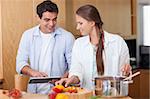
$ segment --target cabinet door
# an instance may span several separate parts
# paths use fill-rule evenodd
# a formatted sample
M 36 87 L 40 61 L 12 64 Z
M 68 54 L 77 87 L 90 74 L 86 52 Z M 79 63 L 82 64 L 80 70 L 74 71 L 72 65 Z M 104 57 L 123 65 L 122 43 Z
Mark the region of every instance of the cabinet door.
M 4 59 L 3 60 L 3 65 L 2 63 L 3 69 L 3 76 L 5 81 L 4 84 L 4 88 L 7 89 L 14 88 L 14 74 L 16 73 L 15 66 L 16 66 L 15 62 L 17 50 L 20 39 L 23 32 L 24 31 L 28 28 L 32 27 L 33 25 L 33 21 L 32 16 L 33 18 L 33 12 L 32 7 L 33 9 L 32 0 L 1 0 L 1 16 L 0 16 L 2 19 L 0 25 L 1 23 L 2 29 L 2 55 L 0 58 Z
M 96 5 L 99 10 L 100 13 L 102 17 L 102 19 L 104 22 L 104 29 L 107 29 L 105 30 L 113 33 L 119 33 L 120 35 L 125 36 L 131 35 L 131 12 L 130 1 L 132 0 L 96 0 Z
M 88 4 L 92 4 L 92 5 L 96 6 L 99 11 L 99 12 L 104 23 L 103 27 L 106 31 L 114 33 L 118 33 L 120 35 L 124 36 L 128 36 L 132 35 L 131 30 L 131 0 L 94 0 L 90 1 L 86 0 L 74 0 L 73 3 L 73 11 L 75 12 L 77 8 L 81 6 L 82 5 Z M 73 23 L 74 25 L 73 26 L 75 27 L 75 24 Z M 77 32 L 74 29 L 75 33 Z

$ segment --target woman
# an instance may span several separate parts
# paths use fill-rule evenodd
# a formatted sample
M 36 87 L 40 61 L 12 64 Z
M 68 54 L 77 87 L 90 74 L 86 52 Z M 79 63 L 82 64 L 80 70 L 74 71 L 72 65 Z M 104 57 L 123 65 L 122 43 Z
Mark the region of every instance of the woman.
M 60 80 L 61 81 L 56 82 L 56 84 L 61 84 L 65 83 L 65 86 L 69 86 L 67 85 L 72 84 L 80 83 L 83 88 L 91 89 L 91 91 L 94 87 L 92 80 L 93 79 L 98 76 L 117 76 L 128 75 L 131 71 L 131 66 L 127 64 L 129 64 L 129 51 L 127 46 L 125 42 L 120 36 L 113 34 L 111 34 L 103 30 L 102 27 L 103 23 L 100 16 L 98 11 L 94 6 L 90 5 L 86 5 L 81 7 L 76 11 L 76 16 L 77 30 L 81 31 L 81 35 L 84 37 L 79 38 L 75 41 L 72 53 L 72 58 L 71 67 L 69 73 L 69 78 L 65 78 Z M 99 70 L 99 67 L 97 67 L 98 63 L 97 64 L 97 59 L 102 60 L 100 63 L 101 63 L 101 67 L 105 66 Z M 101 54 L 99 54 L 102 59 L 96 58 L 99 49 L 102 49 Z

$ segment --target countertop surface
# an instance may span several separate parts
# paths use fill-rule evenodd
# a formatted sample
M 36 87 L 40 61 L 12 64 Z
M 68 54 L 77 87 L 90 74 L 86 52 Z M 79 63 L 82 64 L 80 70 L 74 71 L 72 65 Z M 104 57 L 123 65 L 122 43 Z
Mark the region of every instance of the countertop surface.
M 37 94 L 33 94 L 24 92 L 22 92 L 22 97 L 18 99 L 49 99 L 48 95 Z M 8 91 L 6 90 L 0 90 L 0 99 L 9 99 L 11 98 L 2 92 L 4 91 Z M 127 96 L 128 97 L 116 98 L 119 99 L 133 99 L 131 97 Z M 102 99 L 106 99 L 104 98 L 99 98 Z M 111 98 L 106 98 L 109 99 Z M 111 99 L 113 99 L 112 97 Z M 116 99 L 115 97 L 114 99 Z M 76 99 L 76 98 L 75 97 L 75 99 Z

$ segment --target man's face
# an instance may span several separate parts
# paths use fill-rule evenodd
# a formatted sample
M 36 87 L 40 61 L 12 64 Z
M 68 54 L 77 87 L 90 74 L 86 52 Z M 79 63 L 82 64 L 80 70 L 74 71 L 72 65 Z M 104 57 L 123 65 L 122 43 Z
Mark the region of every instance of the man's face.
M 54 32 L 57 21 L 57 15 L 59 15 L 55 12 L 49 12 L 47 11 L 43 13 L 41 19 L 39 20 L 40 24 L 40 29 L 43 33 L 47 33 Z

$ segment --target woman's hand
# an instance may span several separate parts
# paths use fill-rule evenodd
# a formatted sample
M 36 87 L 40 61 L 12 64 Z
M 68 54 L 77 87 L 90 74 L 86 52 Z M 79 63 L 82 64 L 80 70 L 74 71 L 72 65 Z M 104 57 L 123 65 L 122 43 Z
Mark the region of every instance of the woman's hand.
M 124 76 L 128 76 L 132 74 L 132 68 L 130 64 L 124 64 L 126 65 L 122 66 L 121 70 L 122 72 L 123 77 Z
M 63 78 L 60 80 L 55 82 L 55 85 L 64 85 L 66 87 L 70 85 L 71 84 L 76 84 L 80 82 L 78 77 L 76 76 L 72 76 L 69 78 Z

